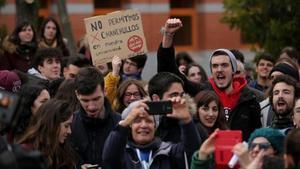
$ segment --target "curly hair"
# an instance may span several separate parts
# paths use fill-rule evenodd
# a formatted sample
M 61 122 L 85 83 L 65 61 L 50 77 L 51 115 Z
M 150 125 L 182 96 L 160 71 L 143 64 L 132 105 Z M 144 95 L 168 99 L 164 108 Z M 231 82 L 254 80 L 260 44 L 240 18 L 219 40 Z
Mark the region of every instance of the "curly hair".
M 122 113 L 123 110 L 127 107 L 123 102 L 124 95 L 128 87 L 133 84 L 133 85 L 137 86 L 137 87 L 142 98 L 146 96 L 147 96 L 147 94 L 143 87 L 144 87 L 141 81 L 134 79 L 128 79 L 130 80 L 126 80 L 121 83 L 117 91 L 117 93 L 116 97 L 113 102 L 114 107 L 117 112 Z

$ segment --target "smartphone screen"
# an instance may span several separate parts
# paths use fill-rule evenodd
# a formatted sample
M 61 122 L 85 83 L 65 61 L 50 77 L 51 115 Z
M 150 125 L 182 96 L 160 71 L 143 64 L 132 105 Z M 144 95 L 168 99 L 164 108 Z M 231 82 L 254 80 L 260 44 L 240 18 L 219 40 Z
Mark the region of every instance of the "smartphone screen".
M 171 114 L 172 112 L 172 102 L 168 100 L 169 101 L 153 101 L 145 102 L 148 106 L 149 107 L 148 112 L 149 114 L 156 115 L 160 115 Z
M 231 158 L 233 154 L 232 151 L 233 146 L 237 144 L 238 143 L 242 142 L 242 132 L 239 130 L 225 130 L 221 131 L 221 130 L 217 132 L 217 134 L 215 142 L 215 159 L 216 165 L 218 169 L 228 168 L 228 165 L 227 165 Z

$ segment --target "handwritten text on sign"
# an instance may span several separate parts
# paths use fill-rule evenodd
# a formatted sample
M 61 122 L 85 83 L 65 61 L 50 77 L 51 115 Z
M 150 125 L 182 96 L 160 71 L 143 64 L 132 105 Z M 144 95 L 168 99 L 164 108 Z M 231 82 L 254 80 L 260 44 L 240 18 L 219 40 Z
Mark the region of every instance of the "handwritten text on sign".
M 139 12 L 135 10 L 128 10 L 124 11 L 120 11 L 112 13 L 106 15 L 102 15 L 84 19 L 87 33 L 88 35 L 88 41 L 90 46 L 90 50 L 92 55 L 93 63 L 95 65 L 111 62 L 113 56 L 116 55 L 123 59 L 146 53 L 147 53 L 146 41 L 144 36 L 142 23 L 141 16 Z

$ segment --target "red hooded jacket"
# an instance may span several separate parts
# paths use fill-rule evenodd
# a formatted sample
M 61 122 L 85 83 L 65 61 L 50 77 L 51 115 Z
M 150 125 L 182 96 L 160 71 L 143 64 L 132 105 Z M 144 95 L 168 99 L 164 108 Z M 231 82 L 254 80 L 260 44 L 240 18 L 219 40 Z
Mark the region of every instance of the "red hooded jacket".
M 210 79 L 209 77 L 209 82 L 210 82 L 214 90 L 219 97 L 222 104 L 224 108 L 224 109 L 228 109 L 233 110 L 237 104 L 238 101 L 240 97 L 241 91 L 247 84 L 247 82 L 245 78 L 238 77 L 233 79 L 233 84 L 232 82 L 233 87 L 233 91 L 227 94 L 225 91 L 226 90 L 220 90 L 215 83 L 212 77 Z

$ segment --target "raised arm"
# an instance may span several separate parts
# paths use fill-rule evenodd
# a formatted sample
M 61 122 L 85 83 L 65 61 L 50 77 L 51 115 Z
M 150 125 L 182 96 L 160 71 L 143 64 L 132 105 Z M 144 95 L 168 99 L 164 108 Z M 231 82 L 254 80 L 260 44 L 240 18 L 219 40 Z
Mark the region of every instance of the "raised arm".
M 123 165 L 125 165 L 126 156 L 125 152 L 127 141 L 128 135 L 129 137 L 130 130 L 129 126 L 131 126 L 133 122 L 134 123 L 137 118 L 143 116 L 147 115 L 148 114 L 144 111 L 147 107 L 147 105 L 141 101 L 137 101 L 139 102 L 132 103 L 128 108 L 123 111 L 127 110 L 129 111 L 125 113 L 126 117 L 122 120 L 119 123 L 113 131 L 111 131 L 108 137 L 105 142 L 102 157 L 106 167 L 109 168 L 123 168 Z
M 162 43 L 159 48 L 158 51 L 157 55 L 158 65 L 158 72 L 163 72 L 163 71 L 167 72 L 171 72 L 175 74 L 179 75 L 179 74 L 183 76 L 179 71 L 175 61 L 175 53 L 173 45 L 173 39 L 176 32 L 178 30 L 182 27 L 182 22 L 178 19 L 174 18 L 176 19 L 168 19 L 162 29 L 163 36 L 162 39 Z
M 175 50 L 173 46 L 173 39 L 175 35 L 176 31 L 177 31 L 183 26 L 181 21 L 179 20 L 181 19 L 168 19 L 165 24 L 163 28 L 163 36 L 161 45 L 159 47 L 157 54 L 157 72 L 170 72 L 175 74 L 181 78 L 184 82 L 184 88 L 185 92 L 192 96 L 194 96 L 205 87 L 204 85 L 200 85 L 192 82 L 187 79 L 185 75 L 180 72 L 177 65 L 176 66 L 175 55 Z
M 172 18 L 174 19 L 168 19 L 165 24 L 163 28 L 162 29 L 163 36 L 162 45 L 163 48 L 168 48 L 172 47 L 173 43 L 173 39 L 175 34 L 183 25 L 180 19 Z
M 172 114 L 169 114 L 168 117 L 173 118 L 175 118 L 181 121 L 182 135 L 182 142 L 177 144 L 173 145 L 171 152 L 171 155 L 178 165 L 182 165 L 183 164 L 181 163 L 185 161 L 184 153 L 186 153 L 187 161 L 188 164 L 190 164 L 193 153 L 198 149 L 201 144 L 201 139 L 198 133 L 195 125 L 192 120 L 192 117 L 190 113 L 188 108 L 188 104 L 184 98 L 178 97 L 174 97 L 176 98 L 172 98 L 173 104 L 173 110 Z
M 118 56 L 114 56 L 112 60 L 112 72 L 109 73 L 105 76 L 104 81 L 105 85 L 106 96 L 110 102 L 112 104 L 113 104 L 113 100 L 116 98 L 118 85 L 120 81 L 120 77 L 119 73 L 121 68 L 121 64 L 122 64 L 121 60 Z

